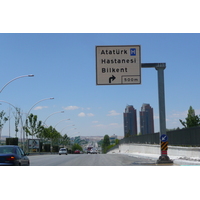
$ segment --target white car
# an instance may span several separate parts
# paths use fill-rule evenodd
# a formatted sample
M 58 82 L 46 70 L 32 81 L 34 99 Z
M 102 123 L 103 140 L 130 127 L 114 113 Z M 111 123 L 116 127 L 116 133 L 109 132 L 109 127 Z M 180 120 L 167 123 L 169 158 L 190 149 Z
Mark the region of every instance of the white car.
M 67 156 L 68 153 L 66 148 L 61 148 L 59 151 L 59 155 L 64 154 L 66 154 Z
M 94 148 L 93 147 L 90 151 L 90 154 L 97 154 L 97 150 Z

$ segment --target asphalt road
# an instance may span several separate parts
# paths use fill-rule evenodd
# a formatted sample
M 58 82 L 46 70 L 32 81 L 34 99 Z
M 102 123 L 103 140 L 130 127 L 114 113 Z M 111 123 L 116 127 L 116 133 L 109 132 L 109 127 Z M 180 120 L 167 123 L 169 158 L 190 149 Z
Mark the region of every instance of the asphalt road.
M 151 166 L 155 166 L 155 160 L 141 158 L 135 157 L 131 157 L 127 155 L 113 154 L 69 154 L 67 155 L 43 155 L 29 156 L 30 162 L 30 166 L 145 166 L 143 165 Z

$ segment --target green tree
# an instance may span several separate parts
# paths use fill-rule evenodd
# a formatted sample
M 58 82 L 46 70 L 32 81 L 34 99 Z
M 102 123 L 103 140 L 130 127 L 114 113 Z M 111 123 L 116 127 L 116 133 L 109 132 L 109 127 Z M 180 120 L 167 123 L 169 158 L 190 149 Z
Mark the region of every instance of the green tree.
M 103 143 L 105 146 L 109 146 L 110 144 L 110 139 L 108 135 L 105 135 L 104 138 Z
M 47 128 L 42 127 L 44 128 L 42 130 L 38 135 L 39 139 L 40 138 L 51 142 L 51 148 L 52 148 L 54 144 L 59 145 L 60 143 L 60 141 L 62 138 L 61 134 L 54 128 L 51 126 Z
M 187 117 L 184 119 L 187 121 L 181 121 L 183 120 L 179 119 L 180 123 L 186 128 L 198 126 L 200 126 L 200 117 L 197 115 L 195 115 L 195 110 L 191 107 L 193 106 L 190 106 L 188 112 Z
M 0 114 L 0 145 L 1 143 L 1 136 L 3 127 L 6 122 L 7 120 L 8 122 L 9 117 L 5 117 L 5 113 L 6 114 L 4 111 L 1 111 Z
M 110 139 L 108 135 L 105 135 L 102 143 L 102 149 L 103 153 L 106 153 L 108 149 L 108 147 L 110 144 Z
M 61 142 L 59 142 L 63 145 L 65 145 L 65 146 L 70 144 L 70 139 L 67 135 L 68 134 L 63 135 L 61 138 Z
M 38 137 L 43 138 L 45 140 L 51 140 L 51 143 L 55 142 L 54 143 L 58 141 L 58 139 L 61 139 L 62 137 L 60 133 L 54 128 L 51 126 L 47 128 L 43 128 L 42 132 L 38 135 Z
M 49 140 L 50 138 L 50 134 L 49 130 L 50 132 L 49 128 L 47 128 L 43 127 L 43 129 L 38 135 L 38 137 L 44 140 Z
M 119 143 L 119 139 L 115 139 L 115 145 L 118 145 Z
M 31 113 L 26 120 L 26 126 L 24 126 L 24 129 L 28 137 L 28 135 L 29 135 L 33 137 L 33 136 L 37 136 L 38 138 L 38 135 L 42 132 L 44 127 L 42 125 L 42 121 L 37 121 L 37 115 L 34 115 Z
M 79 150 L 82 151 L 83 150 L 81 146 L 80 145 L 75 143 L 75 144 L 72 145 L 72 149 L 73 153 L 75 150 Z
M 16 108 L 16 114 L 14 111 L 13 114 L 15 118 L 15 135 L 17 138 L 17 134 L 19 130 L 18 127 L 21 116 L 20 112 L 20 108 Z

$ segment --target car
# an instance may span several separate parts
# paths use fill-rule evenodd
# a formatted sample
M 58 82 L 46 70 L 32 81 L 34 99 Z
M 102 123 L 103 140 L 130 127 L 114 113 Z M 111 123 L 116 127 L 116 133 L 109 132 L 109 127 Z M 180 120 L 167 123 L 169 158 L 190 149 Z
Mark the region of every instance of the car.
M 93 147 L 90 151 L 90 154 L 97 154 L 97 150 L 94 148 Z
M 29 155 L 25 153 L 19 146 L 11 145 L 2 145 L 4 146 L 0 146 L 0 166 L 28 166 L 30 165 L 30 161 L 28 157 L 26 156 Z
M 88 155 L 93 147 L 87 147 L 87 153 Z
M 80 150 L 75 150 L 74 153 L 76 154 L 80 154 Z
M 60 148 L 59 153 L 59 155 L 63 154 L 67 155 L 68 153 L 66 148 Z

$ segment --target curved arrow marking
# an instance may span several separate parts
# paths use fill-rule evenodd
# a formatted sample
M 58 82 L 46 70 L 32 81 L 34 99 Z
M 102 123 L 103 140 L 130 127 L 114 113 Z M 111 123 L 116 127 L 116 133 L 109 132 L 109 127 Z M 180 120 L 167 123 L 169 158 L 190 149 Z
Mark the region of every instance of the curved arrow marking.
M 112 80 L 113 82 L 116 78 L 113 74 L 112 77 L 109 78 L 109 82 L 110 84 Z

